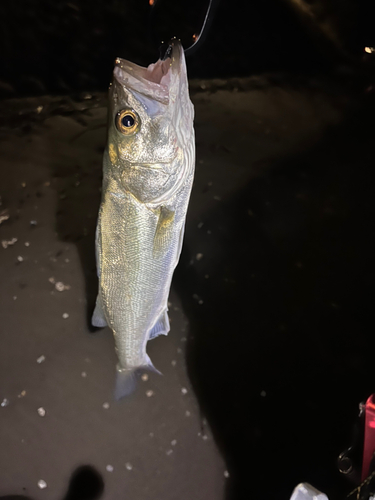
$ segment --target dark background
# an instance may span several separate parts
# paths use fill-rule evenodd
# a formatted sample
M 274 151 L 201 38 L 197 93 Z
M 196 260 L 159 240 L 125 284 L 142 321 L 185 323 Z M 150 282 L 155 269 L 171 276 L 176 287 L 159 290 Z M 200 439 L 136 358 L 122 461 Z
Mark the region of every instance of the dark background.
M 77 90 L 104 90 L 108 85 L 114 58 L 120 56 L 144 65 L 157 60 L 160 39 L 176 35 L 188 46 L 193 34 L 199 32 L 208 2 L 197 0 L 188 1 L 158 0 L 152 9 L 146 0 L 73 0 L 69 2 L 61 0 L 20 0 L 16 2 L 5 1 L 0 3 L 0 95 L 4 96 L 55 93 L 66 93 Z M 375 10 L 373 2 L 350 0 L 306 0 L 301 4 L 308 10 L 303 12 L 293 0 L 267 0 L 255 1 L 233 0 L 215 0 L 215 14 L 205 41 L 189 59 L 189 73 L 191 78 L 245 76 L 261 72 L 284 71 L 311 73 L 330 71 L 339 64 L 352 64 L 360 58 L 364 47 L 374 41 L 373 19 Z

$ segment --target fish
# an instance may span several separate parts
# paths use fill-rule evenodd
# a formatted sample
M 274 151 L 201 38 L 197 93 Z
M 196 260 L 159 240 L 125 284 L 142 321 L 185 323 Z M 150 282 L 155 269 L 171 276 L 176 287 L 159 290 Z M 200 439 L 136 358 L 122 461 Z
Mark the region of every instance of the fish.
M 99 288 L 91 323 L 96 327 L 109 326 L 113 333 L 118 361 L 116 369 L 115 399 L 119 399 L 132 393 L 136 387 L 137 372 L 142 369 L 157 371 L 146 351 L 147 342 L 160 335 L 167 335 L 170 329 L 168 314 L 168 299 L 173 274 L 179 260 L 183 243 L 186 216 L 194 177 L 195 159 L 194 108 L 189 95 L 186 61 L 181 43 L 175 38 L 169 42 L 165 56 L 146 68 L 120 58 L 116 59 L 109 94 L 107 143 L 104 154 L 102 194 L 96 230 L 96 257 Z

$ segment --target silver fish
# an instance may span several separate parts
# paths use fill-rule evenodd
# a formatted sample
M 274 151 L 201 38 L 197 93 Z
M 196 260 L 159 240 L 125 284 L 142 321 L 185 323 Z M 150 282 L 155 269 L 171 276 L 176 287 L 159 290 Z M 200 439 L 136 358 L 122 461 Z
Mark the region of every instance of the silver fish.
M 135 387 L 135 372 L 141 368 L 155 369 L 146 352 L 147 341 L 159 335 L 166 335 L 170 329 L 168 317 L 168 297 L 173 273 L 181 252 L 186 214 L 193 181 L 195 162 L 195 145 L 193 123 L 194 109 L 189 97 L 187 74 L 184 53 L 180 43 L 173 39 L 167 51 L 168 57 L 145 68 L 122 59 L 117 59 L 109 94 L 109 114 L 108 137 L 103 163 L 103 186 L 96 233 L 96 252 L 99 283 L 98 297 L 91 324 L 100 327 L 108 325 L 113 331 L 118 359 L 115 397 L 119 398 L 131 393 Z

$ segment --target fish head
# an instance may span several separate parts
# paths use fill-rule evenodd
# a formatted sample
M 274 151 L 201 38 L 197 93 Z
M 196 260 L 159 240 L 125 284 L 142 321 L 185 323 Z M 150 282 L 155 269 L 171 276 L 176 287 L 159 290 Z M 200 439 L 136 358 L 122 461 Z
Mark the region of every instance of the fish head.
M 186 66 L 184 54 L 181 43 L 173 39 L 168 48 L 167 57 L 145 68 L 122 59 L 116 60 L 109 96 L 109 119 L 107 152 L 108 172 L 118 179 L 122 188 L 144 203 L 155 203 L 169 197 L 183 181 L 188 170 L 192 168 L 191 161 L 186 161 L 186 150 L 194 139 L 193 124 L 193 106 L 189 98 Z

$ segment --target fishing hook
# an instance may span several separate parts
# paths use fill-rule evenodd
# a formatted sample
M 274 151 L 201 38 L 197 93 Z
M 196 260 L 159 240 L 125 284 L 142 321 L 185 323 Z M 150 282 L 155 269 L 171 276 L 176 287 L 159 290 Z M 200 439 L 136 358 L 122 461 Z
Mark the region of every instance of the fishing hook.
M 184 51 L 187 56 L 191 56 L 202 44 L 206 38 L 214 16 L 216 10 L 220 0 L 209 0 L 208 6 L 205 14 L 203 22 L 199 31 L 195 32 L 191 37 L 193 43 L 187 47 Z M 154 15 L 156 5 L 160 6 L 164 0 L 149 0 L 149 5 L 151 6 L 150 17 L 150 21 Z M 168 51 L 168 45 L 165 49 L 165 43 L 161 41 L 160 54 L 161 60 L 169 56 L 163 52 Z M 177 33 L 176 33 L 174 37 L 179 38 Z M 160 43 L 160 40 L 157 41 Z

